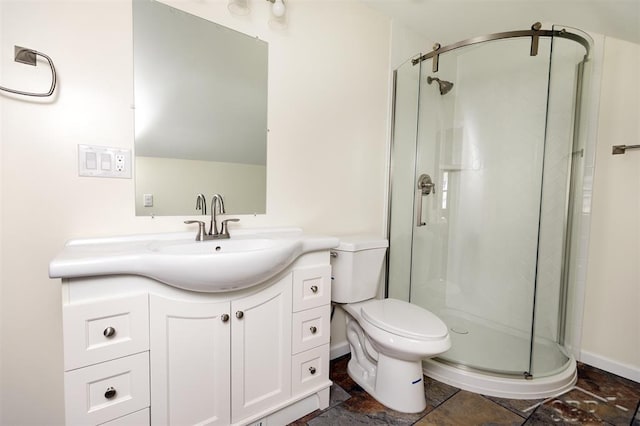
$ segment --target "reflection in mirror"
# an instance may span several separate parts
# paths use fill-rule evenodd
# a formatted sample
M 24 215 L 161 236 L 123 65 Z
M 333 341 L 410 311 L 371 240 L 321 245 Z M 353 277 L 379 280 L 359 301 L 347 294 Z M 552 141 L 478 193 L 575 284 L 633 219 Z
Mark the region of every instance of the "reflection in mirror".
M 227 213 L 236 214 L 264 213 L 266 204 L 267 77 L 268 59 L 267 43 L 153 0 L 133 0 L 135 124 L 135 159 L 136 215 L 191 215 L 201 213 L 195 209 L 197 193 L 204 193 L 209 201 L 213 193 L 223 194 Z

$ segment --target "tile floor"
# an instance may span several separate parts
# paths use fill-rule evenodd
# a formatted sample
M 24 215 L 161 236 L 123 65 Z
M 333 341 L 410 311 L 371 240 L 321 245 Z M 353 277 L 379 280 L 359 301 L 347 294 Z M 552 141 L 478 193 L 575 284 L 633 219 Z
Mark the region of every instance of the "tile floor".
M 400 413 L 386 408 L 371 397 L 348 377 L 346 367 L 350 356 L 346 355 L 331 362 L 331 378 L 334 383 L 331 389 L 330 407 L 325 410 L 318 410 L 292 423 L 291 426 L 342 425 L 435 425 L 439 426 L 456 425 L 464 426 L 469 425 L 625 425 L 640 426 L 640 384 L 580 363 L 578 367 L 579 381 L 573 389 L 558 397 L 547 400 L 512 400 L 485 396 L 465 391 L 425 377 L 425 387 L 427 406 L 423 412 L 415 414 Z

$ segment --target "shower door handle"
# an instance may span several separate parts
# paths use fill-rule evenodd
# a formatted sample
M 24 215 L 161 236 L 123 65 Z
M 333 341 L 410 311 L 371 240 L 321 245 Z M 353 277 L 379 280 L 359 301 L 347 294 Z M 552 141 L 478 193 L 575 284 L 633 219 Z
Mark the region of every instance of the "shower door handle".
M 416 215 L 417 219 L 416 224 L 417 227 L 425 226 L 427 222 L 423 222 L 422 217 L 422 198 L 424 195 L 428 195 L 435 192 L 435 185 L 431 178 L 428 174 L 423 174 L 419 176 L 418 181 L 416 195 L 417 211 Z

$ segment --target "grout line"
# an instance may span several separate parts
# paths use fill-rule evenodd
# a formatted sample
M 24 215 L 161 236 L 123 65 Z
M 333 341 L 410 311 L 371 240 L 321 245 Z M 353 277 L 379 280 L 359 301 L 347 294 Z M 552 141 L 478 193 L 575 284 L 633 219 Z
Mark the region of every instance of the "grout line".
M 438 409 L 446 402 L 462 390 L 458 388 L 456 388 L 457 390 L 451 395 L 442 401 L 437 404 L 432 410 L 428 412 L 423 416 L 417 419 L 412 425 L 414 425 L 424 418 Z

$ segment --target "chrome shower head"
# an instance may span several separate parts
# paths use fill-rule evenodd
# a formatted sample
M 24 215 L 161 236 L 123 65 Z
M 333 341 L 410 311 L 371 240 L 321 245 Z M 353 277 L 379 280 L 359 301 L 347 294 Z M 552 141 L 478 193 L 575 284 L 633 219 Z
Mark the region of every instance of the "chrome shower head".
M 428 76 L 427 79 L 427 83 L 430 84 L 434 81 L 438 82 L 440 94 L 443 95 L 447 94 L 453 87 L 455 85 L 451 82 L 438 79 L 440 78 Z

